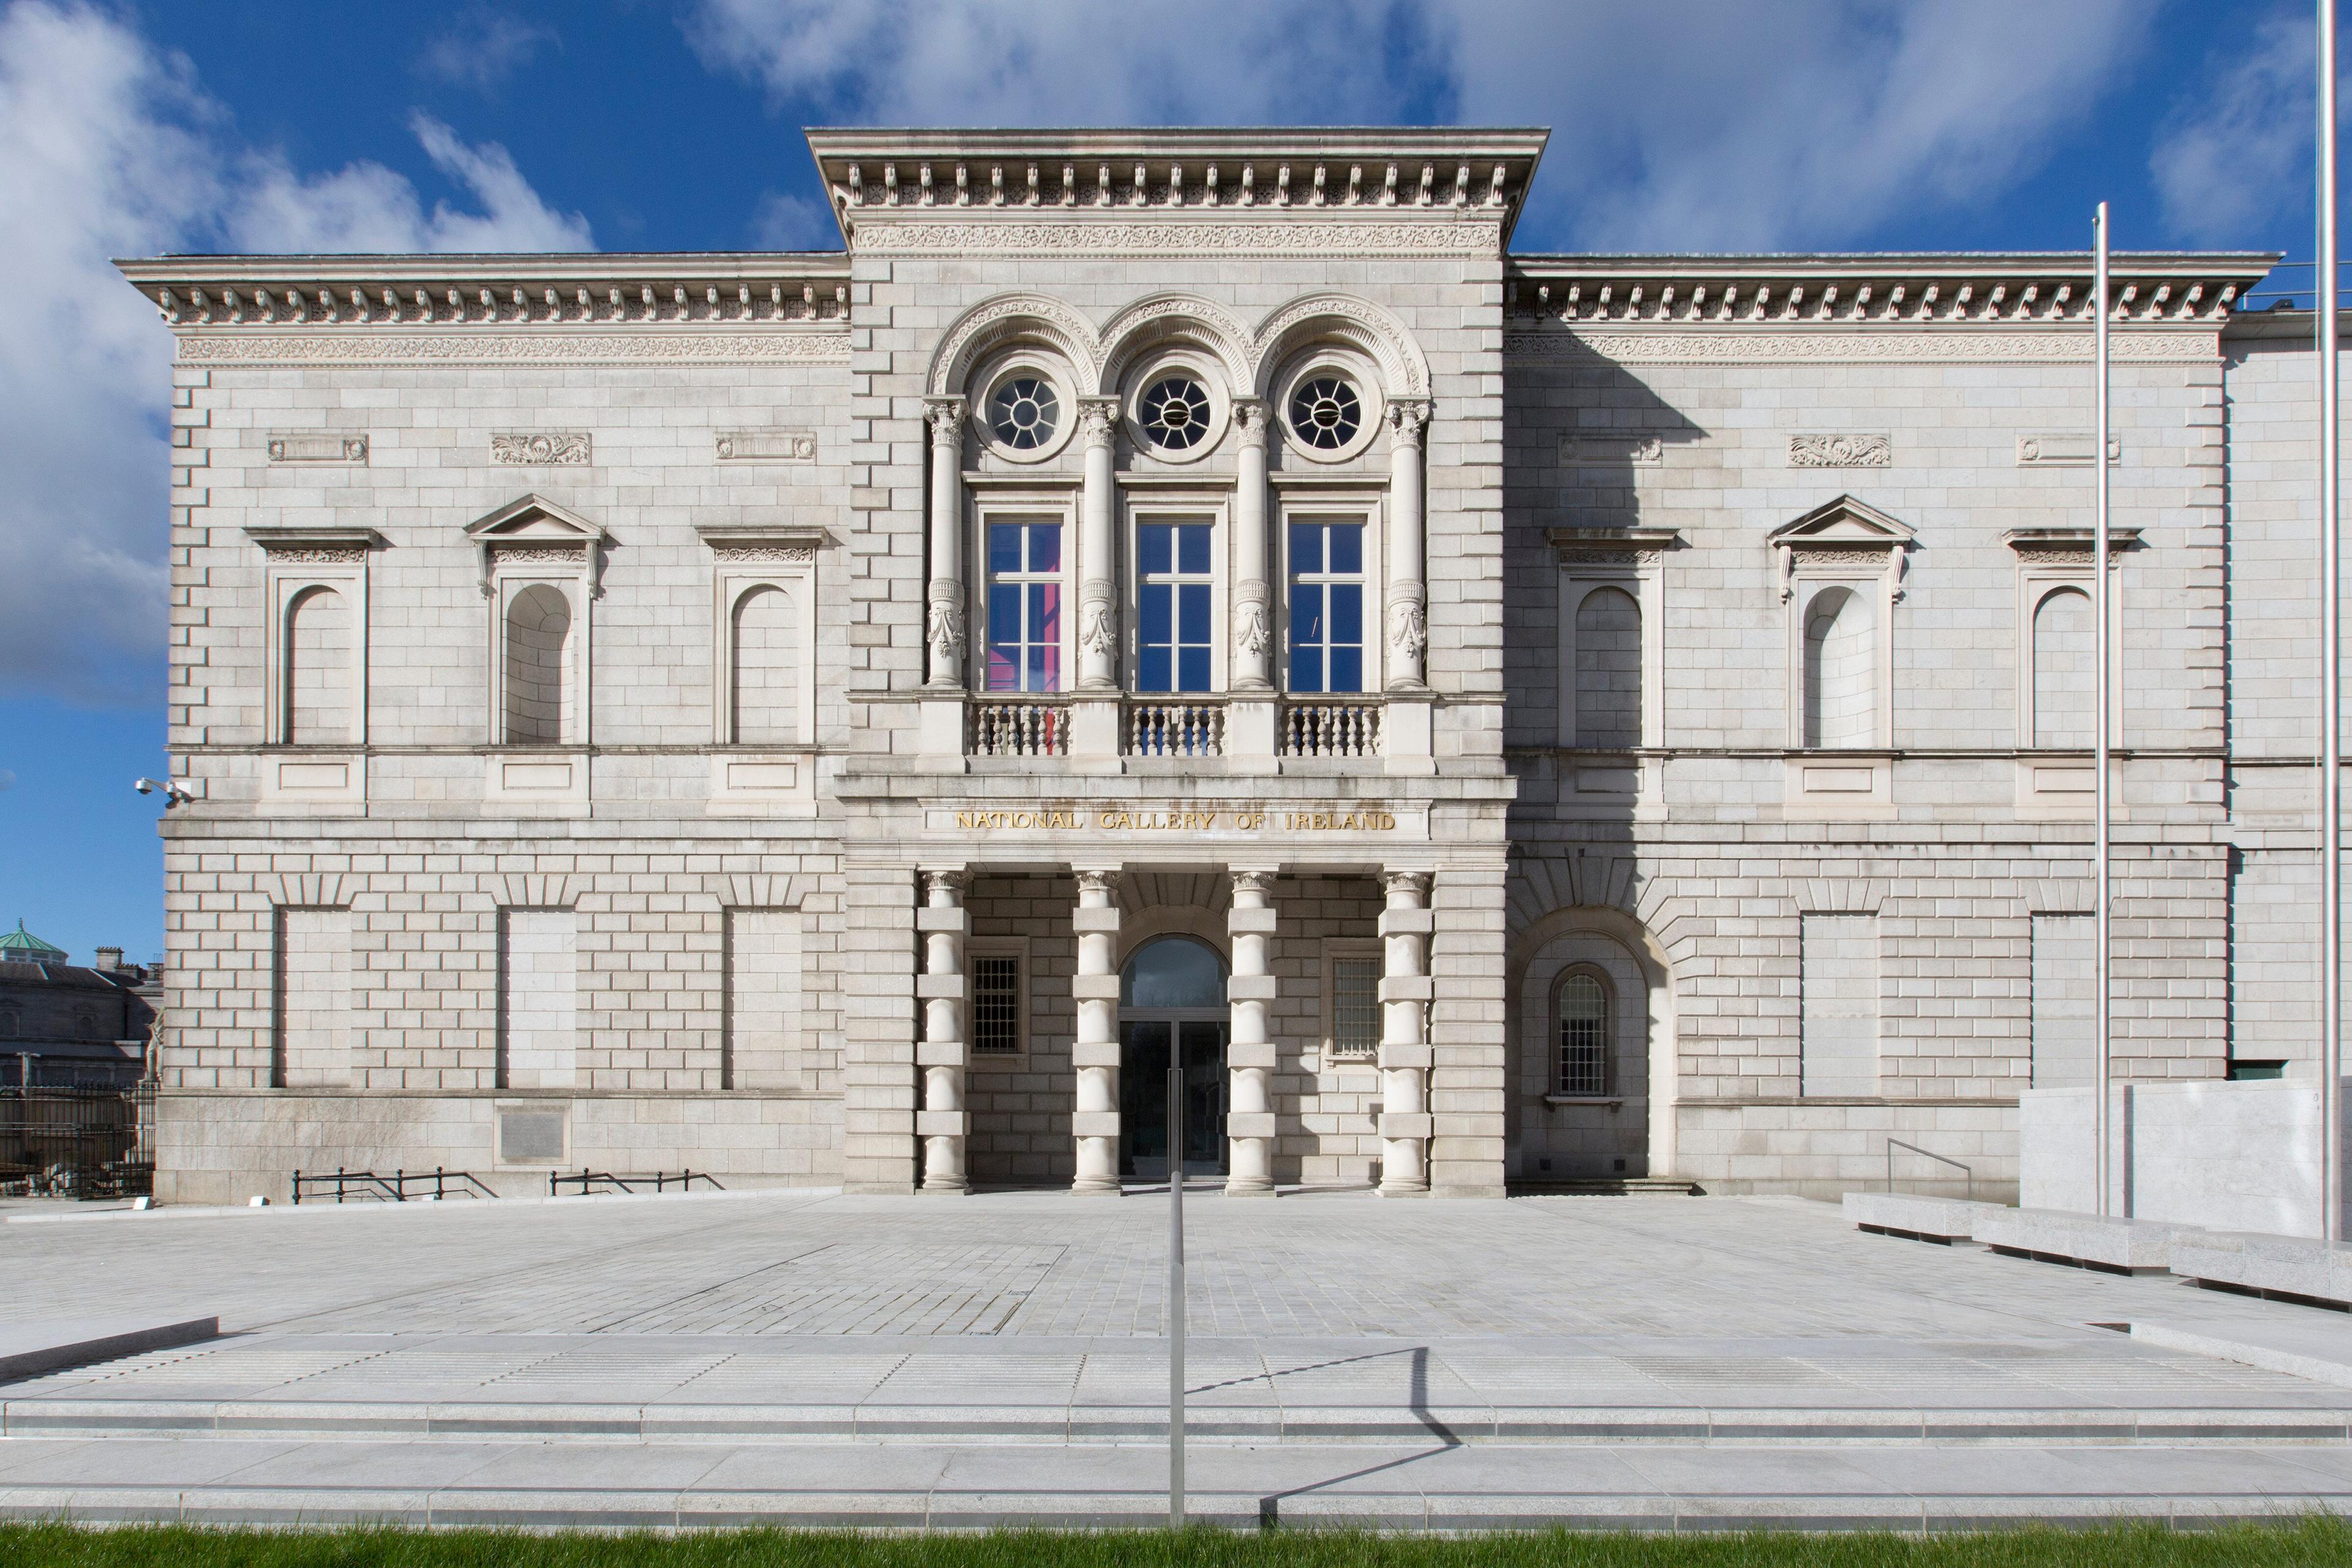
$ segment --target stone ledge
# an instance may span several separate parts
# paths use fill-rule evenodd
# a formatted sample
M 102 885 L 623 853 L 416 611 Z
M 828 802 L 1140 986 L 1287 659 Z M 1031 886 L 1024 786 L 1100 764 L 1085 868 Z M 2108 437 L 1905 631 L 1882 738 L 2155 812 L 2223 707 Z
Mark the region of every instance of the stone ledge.
M 1851 1192 L 1843 1196 L 1843 1215 L 1860 1229 L 1948 1245 L 1975 1240 L 1974 1227 L 1983 1214 L 2000 1211 L 1998 1205 L 1969 1201 L 1897 1194 Z
M 2189 1232 L 2174 1244 L 2169 1259 L 2169 1272 L 2206 1286 L 2318 1303 L 2352 1310 L 2352 1247 L 2307 1238 L 2229 1232 Z
M 2195 1234 L 2193 1227 L 2124 1218 L 2105 1217 L 2046 1209 L 1991 1209 L 1978 1218 L 1972 1229 L 1973 1238 L 1997 1251 L 2125 1273 L 2162 1273 L 2169 1271 L 2173 1249 L 2179 1238 Z

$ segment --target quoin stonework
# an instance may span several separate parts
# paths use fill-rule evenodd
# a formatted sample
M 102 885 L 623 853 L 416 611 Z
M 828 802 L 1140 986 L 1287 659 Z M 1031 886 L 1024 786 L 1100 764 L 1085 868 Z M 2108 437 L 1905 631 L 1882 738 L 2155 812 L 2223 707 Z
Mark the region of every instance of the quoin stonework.
M 509 1193 L 579 1167 L 894 1193 L 1029 1184 L 1111 1194 L 1184 1163 L 1242 1193 L 1369 1184 L 1397 1195 L 1648 1178 L 1824 1194 L 1879 1179 L 1892 1139 L 1970 1163 L 1991 1192 L 2016 1182 L 2019 1093 L 2091 1071 L 2091 464 L 2113 464 L 2117 531 L 2116 1052 L 2126 1079 L 2200 1079 L 2312 1072 L 2313 368 L 2307 320 L 2237 310 L 2271 256 L 2125 255 L 2113 296 L 2116 440 L 2095 452 L 2088 255 L 1576 257 L 1512 249 L 1540 132 L 814 132 L 846 248 L 824 254 L 173 258 L 123 266 L 173 331 L 171 746 L 193 803 L 165 819 L 169 931 L 158 1191 L 179 1201 L 279 1194 L 291 1170 L 461 1168 Z M 1184 1147 L 1165 1134 L 1169 1067 L 1183 1068 Z

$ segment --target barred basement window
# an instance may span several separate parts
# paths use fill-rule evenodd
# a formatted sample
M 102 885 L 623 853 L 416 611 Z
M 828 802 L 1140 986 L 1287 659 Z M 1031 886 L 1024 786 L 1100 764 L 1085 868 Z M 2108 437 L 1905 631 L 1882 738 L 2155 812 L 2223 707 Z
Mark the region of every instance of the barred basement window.
M 1378 985 L 1381 972 L 1381 960 L 1370 957 L 1337 957 L 1332 963 L 1332 1053 L 1339 1056 L 1370 1056 L 1377 1051 L 1380 1035 Z
M 1559 1094 L 1570 1097 L 1601 1097 L 1607 1093 L 1607 1049 L 1608 998 L 1601 983 L 1590 974 L 1569 975 L 1559 991 Z
M 971 958 L 971 1050 L 976 1054 L 1016 1054 L 1021 1048 L 1020 960 L 1017 956 L 982 956 Z

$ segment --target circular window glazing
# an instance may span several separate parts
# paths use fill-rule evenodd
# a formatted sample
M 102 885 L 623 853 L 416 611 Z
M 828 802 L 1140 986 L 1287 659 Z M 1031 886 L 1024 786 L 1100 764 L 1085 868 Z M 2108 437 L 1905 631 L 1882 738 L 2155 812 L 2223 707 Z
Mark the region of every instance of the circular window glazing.
M 1301 381 L 1293 391 L 1287 414 L 1293 433 L 1301 445 L 1321 451 L 1339 451 L 1353 442 L 1362 426 L 1362 403 L 1354 386 L 1337 375 L 1318 375 Z
M 1058 426 L 1058 397 L 1052 385 L 1042 377 L 1024 374 L 1009 377 L 999 385 L 990 401 L 990 428 L 996 440 L 1010 450 L 1024 452 L 1038 450 L 1051 441 Z
M 1188 375 L 1170 375 L 1156 382 L 1144 393 L 1139 410 L 1147 438 L 1152 446 L 1170 451 L 1187 451 L 1201 444 L 1210 430 L 1212 412 L 1209 397 L 1201 383 Z

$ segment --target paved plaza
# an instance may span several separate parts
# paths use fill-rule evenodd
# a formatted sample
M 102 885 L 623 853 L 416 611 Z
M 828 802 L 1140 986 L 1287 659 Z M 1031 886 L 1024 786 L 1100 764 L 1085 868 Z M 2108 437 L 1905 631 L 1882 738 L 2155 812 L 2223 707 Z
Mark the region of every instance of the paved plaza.
M 108 1310 L 219 1320 L 224 1336 L 0 1386 L 0 1511 L 211 1520 L 383 1518 L 663 1525 L 758 1519 L 876 1523 L 1146 1521 L 1165 1505 L 1164 1194 L 1110 1201 L 1015 1194 L 951 1201 L 779 1194 L 79 1218 L 0 1223 L 14 1316 L 57 1321 Z M 1340 1518 L 1419 1528 L 1546 1521 L 1699 1527 L 1751 1520 L 1918 1526 L 2050 1516 L 2208 1517 L 2352 1504 L 2352 1318 L 2321 1310 L 1856 1233 L 1832 1205 L 1788 1198 L 1386 1202 L 1358 1194 L 1248 1202 L 1202 1194 L 1188 1204 L 1194 1511 L 1233 1522 Z M 2248 1365 L 2234 1346 L 2296 1345 L 2310 1376 Z

